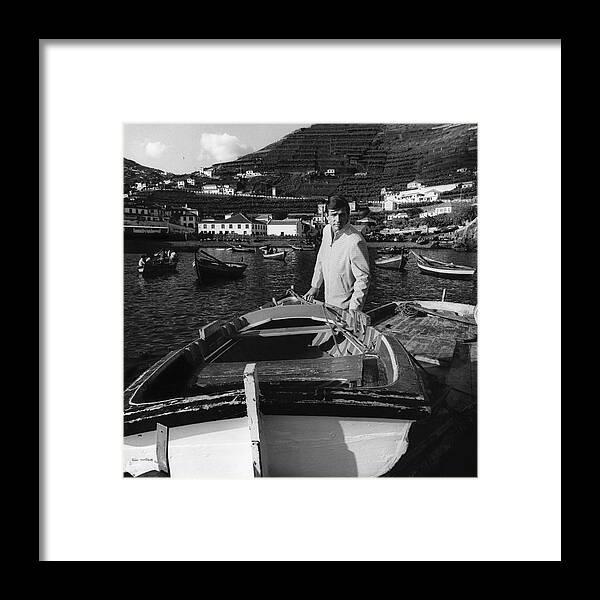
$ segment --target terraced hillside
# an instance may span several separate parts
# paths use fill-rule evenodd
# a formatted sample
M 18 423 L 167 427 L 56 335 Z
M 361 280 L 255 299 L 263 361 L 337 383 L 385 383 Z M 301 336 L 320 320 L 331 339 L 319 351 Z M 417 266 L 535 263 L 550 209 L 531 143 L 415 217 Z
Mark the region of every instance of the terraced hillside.
M 164 171 L 142 165 L 130 159 L 124 158 L 124 184 L 126 189 L 138 182 L 144 182 L 148 184 L 154 182 L 161 182 L 164 178 L 172 176 L 173 174 L 164 172 Z
M 237 160 L 214 165 L 216 175 L 227 177 L 250 169 L 262 173 L 264 177 L 257 177 L 249 184 L 256 192 L 276 184 L 279 195 L 325 195 L 343 193 L 359 201 L 365 201 L 378 198 L 382 187 L 393 189 L 403 189 L 409 181 L 416 179 L 427 185 L 476 180 L 477 158 L 477 126 L 473 124 L 322 124 L 300 129 L 256 152 L 243 156 Z M 323 175 L 326 169 L 335 169 L 335 177 Z

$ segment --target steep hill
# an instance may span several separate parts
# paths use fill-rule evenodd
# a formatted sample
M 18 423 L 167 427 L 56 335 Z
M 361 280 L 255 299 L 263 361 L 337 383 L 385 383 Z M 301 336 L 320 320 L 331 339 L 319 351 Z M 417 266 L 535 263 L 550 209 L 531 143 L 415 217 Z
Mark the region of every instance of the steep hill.
M 473 124 L 449 124 L 443 125 L 421 124 L 323 124 L 299 129 L 267 147 L 233 161 L 213 165 L 216 175 L 227 177 L 250 169 L 264 174 L 246 182 L 247 190 L 263 193 L 274 184 L 281 195 L 326 195 L 340 192 L 361 201 L 378 198 L 382 187 L 402 190 L 408 182 L 417 179 L 427 185 L 457 182 L 476 179 L 477 159 L 477 126 Z M 323 175 L 326 169 L 335 169 L 335 177 Z
M 138 182 L 143 182 L 148 183 L 161 181 L 165 178 L 174 176 L 173 174 L 157 169 L 141 165 L 135 161 L 125 158 L 124 159 L 124 184 L 126 188 Z

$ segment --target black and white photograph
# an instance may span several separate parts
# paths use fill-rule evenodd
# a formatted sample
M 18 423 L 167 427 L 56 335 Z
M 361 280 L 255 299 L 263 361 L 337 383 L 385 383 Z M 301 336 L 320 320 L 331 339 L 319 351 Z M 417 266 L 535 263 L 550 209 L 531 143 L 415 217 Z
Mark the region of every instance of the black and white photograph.
M 561 365 L 561 39 L 39 39 L 39 561 L 352 561 L 561 561 L 562 446 Z
M 477 476 L 477 124 L 125 125 L 123 192 L 125 346 L 124 475 L 138 477 L 282 477 Z

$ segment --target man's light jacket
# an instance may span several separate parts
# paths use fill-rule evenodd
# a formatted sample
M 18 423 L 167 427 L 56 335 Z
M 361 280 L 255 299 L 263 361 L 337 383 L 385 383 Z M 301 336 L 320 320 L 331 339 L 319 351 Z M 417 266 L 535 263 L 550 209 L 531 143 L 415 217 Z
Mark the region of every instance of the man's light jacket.
M 317 288 L 325 283 L 325 302 L 344 309 L 363 310 L 370 281 L 369 256 L 366 242 L 362 235 L 351 224 L 347 224 L 333 236 L 330 224 L 324 228 L 321 245 L 317 257 L 311 286 Z

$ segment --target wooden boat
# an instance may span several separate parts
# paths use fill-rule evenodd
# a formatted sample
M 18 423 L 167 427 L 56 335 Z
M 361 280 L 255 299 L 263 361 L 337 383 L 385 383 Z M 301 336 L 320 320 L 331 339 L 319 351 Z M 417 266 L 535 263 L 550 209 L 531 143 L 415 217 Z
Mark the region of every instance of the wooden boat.
M 395 302 L 366 313 L 346 311 L 314 301 L 308 302 L 290 290 L 286 296 L 229 321 L 216 321 L 201 328 L 198 337 L 184 347 L 170 352 L 129 385 L 125 391 L 123 471 L 132 475 L 159 471 L 174 477 L 316 476 L 378 476 L 387 473 L 406 451 L 410 424 L 430 417 L 432 404 L 421 371 L 396 338 L 378 331 L 372 324 L 397 310 Z
M 281 260 L 285 260 L 286 251 L 277 251 L 275 252 L 263 252 L 264 259 L 265 258 L 270 259 Z
M 384 247 L 376 250 L 377 254 L 384 255 L 395 254 L 393 255 L 398 254 L 399 248 L 397 247 Z
M 438 277 L 456 279 L 471 279 L 476 272 L 476 268 L 465 265 L 444 262 L 425 257 L 421 255 L 411 251 L 417 261 L 417 265 L 421 272 Z
M 232 262 L 226 262 L 220 260 L 208 253 L 198 248 L 195 253 L 194 262 L 194 267 L 199 281 L 203 281 L 207 279 L 224 278 L 236 278 L 242 276 L 248 265 L 246 263 Z
M 232 246 L 227 249 L 234 252 L 238 252 L 255 253 L 256 251 L 257 250 L 253 247 L 249 247 L 245 246 L 238 245 L 240 246 Z
M 174 273 L 176 273 L 178 261 L 176 260 L 172 262 L 168 260 L 164 260 L 160 261 L 155 259 L 150 259 L 142 266 L 137 266 L 138 273 L 144 276 L 150 276 Z
M 394 270 L 404 270 L 407 262 L 408 261 L 408 257 L 406 253 L 394 255 L 379 258 L 375 260 L 375 265 L 380 268 Z

